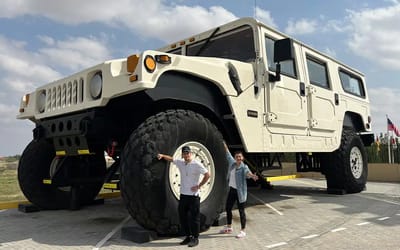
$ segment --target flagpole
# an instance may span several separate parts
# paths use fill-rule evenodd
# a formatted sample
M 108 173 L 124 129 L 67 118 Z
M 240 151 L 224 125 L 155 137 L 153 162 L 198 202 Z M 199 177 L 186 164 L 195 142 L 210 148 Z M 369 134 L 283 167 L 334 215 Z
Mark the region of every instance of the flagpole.
M 390 136 L 389 131 L 388 120 L 388 116 L 386 113 L 387 123 L 387 136 L 388 152 L 388 163 L 391 164 L 391 160 L 390 145 Z

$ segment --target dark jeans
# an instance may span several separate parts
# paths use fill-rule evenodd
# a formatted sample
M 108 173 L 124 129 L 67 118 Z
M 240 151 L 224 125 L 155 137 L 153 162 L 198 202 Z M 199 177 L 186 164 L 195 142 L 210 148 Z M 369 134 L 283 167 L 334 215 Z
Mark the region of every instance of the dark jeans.
M 226 204 L 227 224 L 230 225 L 232 224 L 232 209 L 234 205 L 235 202 L 237 202 L 237 204 L 240 216 L 241 228 L 241 229 L 245 229 L 246 225 L 245 205 L 245 202 L 241 203 L 239 203 L 238 197 L 237 190 L 231 187 L 230 188 L 229 193 L 227 199 Z
M 195 238 L 198 238 L 200 229 L 200 197 L 198 196 L 185 195 L 181 194 L 178 208 L 180 223 L 182 227 L 184 232 L 187 237 L 192 236 Z

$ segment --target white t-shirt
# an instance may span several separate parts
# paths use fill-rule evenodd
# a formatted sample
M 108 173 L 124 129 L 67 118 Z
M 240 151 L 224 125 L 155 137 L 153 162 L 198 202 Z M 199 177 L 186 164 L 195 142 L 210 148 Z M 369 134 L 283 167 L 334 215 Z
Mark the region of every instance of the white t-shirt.
M 200 195 L 198 190 L 195 192 L 191 191 L 191 187 L 198 185 L 200 181 L 199 178 L 200 178 L 200 174 L 204 174 L 208 172 L 208 170 L 199 162 L 195 160 L 193 160 L 190 162 L 186 164 L 184 160 L 180 159 L 174 159 L 173 162 L 178 168 L 180 172 L 181 178 L 180 193 L 186 195 L 191 195 L 196 196 Z
M 232 169 L 230 174 L 229 181 L 229 186 L 234 188 L 237 189 L 236 178 L 235 173 L 236 175 L 236 167 Z

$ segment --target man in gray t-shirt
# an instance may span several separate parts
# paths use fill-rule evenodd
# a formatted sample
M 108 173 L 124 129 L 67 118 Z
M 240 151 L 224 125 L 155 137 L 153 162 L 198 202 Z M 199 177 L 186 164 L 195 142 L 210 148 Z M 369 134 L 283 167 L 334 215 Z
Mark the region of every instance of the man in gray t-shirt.
M 199 244 L 198 238 L 200 229 L 200 204 L 199 189 L 207 182 L 210 177 L 208 170 L 203 165 L 203 164 L 193 159 L 191 150 L 189 146 L 182 146 L 182 159 L 173 159 L 170 155 L 158 154 L 157 158 L 160 160 L 163 159 L 174 163 L 179 169 L 181 178 L 180 195 L 179 205 L 178 207 L 180 222 L 186 236 L 186 238 L 179 244 L 184 245 L 188 244 L 189 247 L 193 247 Z M 198 182 L 201 174 L 204 175 L 200 183 Z M 190 214 L 191 220 L 187 219 Z

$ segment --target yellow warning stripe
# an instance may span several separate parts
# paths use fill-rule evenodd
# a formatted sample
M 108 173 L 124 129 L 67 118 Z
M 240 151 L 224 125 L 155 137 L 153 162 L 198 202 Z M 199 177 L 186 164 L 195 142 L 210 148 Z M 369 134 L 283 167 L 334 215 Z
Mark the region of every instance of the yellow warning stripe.
M 89 153 L 91 152 L 87 149 L 80 149 L 77 151 L 79 155 L 91 154 Z
M 114 192 L 104 193 L 102 193 L 98 195 L 98 198 L 108 199 L 111 198 L 116 198 L 121 196 L 120 192 L 118 191 Z
M 48 185 L 52 184 L 52 180 L 50 179 L 43 179 L 43 184 L 47 184 Z
M 65 156 L 66 155 L 66 151 L 62 150 L 58 151 L 56 151 L 56 155 L 59 156 Z
M 290 175 L 280 176 L 268 177 L 264 178 L 267 179 L 265 180 L 270 182 L 277 181 L 292 179 L 299 178 L 303 177 L 299 174 L 295 174 L 297 175 Z
M 103 186 L 103 188 L 108 189 L 117 189 L 117 183 L 104 183 Z
M 20 201 L 8 202 L 0 203 L 0 210 L 7 209 L 18 208 L 18 205 L 21 204 L 30 204 L 30 202 L 29 202 L 25 200 L 26 201 Z
M 30 202 L 26 200 L 21 200 L 23 201 L 17 201 L 0 203 L 0 210 L 18 208 L 18 205 L 21 204 L 30 204 Z M 97 196 L 98 198 L 107 199 L 120 197 L 120 192 L 111 192 L 109 193 L 102 193 Z

